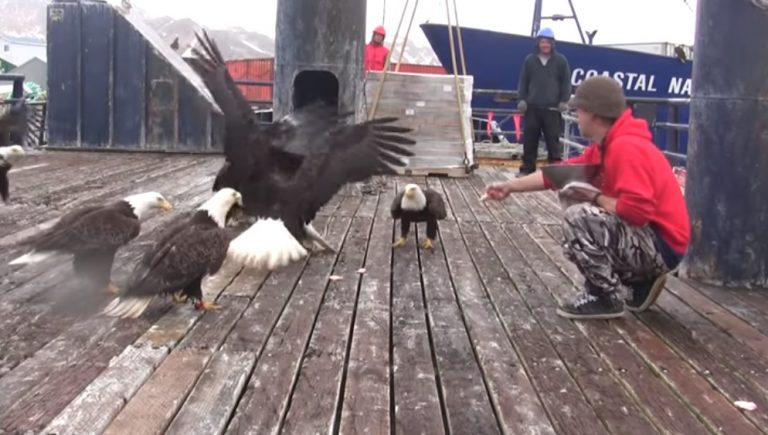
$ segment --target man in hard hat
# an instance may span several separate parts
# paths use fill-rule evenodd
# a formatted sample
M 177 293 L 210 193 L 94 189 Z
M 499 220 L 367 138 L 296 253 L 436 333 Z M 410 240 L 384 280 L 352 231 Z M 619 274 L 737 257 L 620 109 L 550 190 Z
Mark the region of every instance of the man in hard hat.
M 562 147 L 559 141 L 559 136 L 562 123 L 561 112 L 566 110 L 566 104 L 571 94 L 571 71 L 566 57 L 555 50 L 555 37 L 551 29 L 545 27 L 537 35 L 537 44 L 535 53 L 529 54 L 522 65 L 518 89 L 518 108 L 524 115 L 523 145 L 524 149 L 520 176 L 535 172 L 538 152 L 539 137 L 543 133 L 547 147 L 549 164 L 562 160 Z
M 581 133 L 592 142 L 582 155 L 568 160 L 565 164 L 594 164 L 598 169 L 597 174 L 590 182 L 593 188 L 571 187 L 560 191 L 561 197 L 574 204 L 567 207 L 563 217 L 563 248 L 565 257 L 574 263 L 585 279 L 581 294 L 562 304 L 557 311 L 563 317 L 574 319 L 607 319 L 623 315 L 625 307 L 631 311 L 643 311 L 653 304 L 664 287 L 667 273 L 676 268 L 686 252 L 690 238 L 690 221 L 685 200 L 668 160 L 653 142 L 647 121 L 634 117 L 626 102 L 621 86 L 612 77 L 597 76 L 586 79 L 579 87 L 568 105 L 575 111 Z M 555 187 L 541 170 L 530 175 L 487 186 L 485 194 L 492 200 L 501 200 L 514 192 L 536 191 Z
M 367 72 L 371 70 L 380 71 L 384 69 L 389 51 L 383 44 L 386 34 L 384 27 L 380 25 L 374 29 L 371 41 L 365 46 L 364 61 L 364 71 Z

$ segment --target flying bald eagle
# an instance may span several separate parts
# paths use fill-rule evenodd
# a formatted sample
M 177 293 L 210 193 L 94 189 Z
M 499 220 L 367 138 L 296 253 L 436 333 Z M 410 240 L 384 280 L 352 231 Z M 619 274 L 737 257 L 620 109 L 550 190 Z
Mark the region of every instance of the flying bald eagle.
M 222 188 L 196 210 L 191 217 L 171 226 L 145 254 L 130 276 L 125 292 L 104 309 L 104 313 L 111 316 L 136 318 L 142 314 L 156 295 L 173 294 L 175 302 L 182 301 L 188 297 L 192 299 L 196 309 L 211 310 L 220 306 L 203 301 L 201 284 L 204 277 L 218 272 L 226 257 L 227 249 L 230 240 L 225 228 L 227 216 L 233 206 L 242 204 L 242 197 L 240 193 L 230 188 Z
M 234 260 L 247 267 L 274 269 L 304 257 L 316 243 L 327 249 L 334 250 L 310 224 L 319 209 L 330 200 L 343 185 L 350 182 L 362 181 L 374 174 L 395 173 L 393 167 L 407 164 L 400 158 L 413 155 L 408 148 L 416 142 L 402 135 L 412 129 L 391 125 L 398 118 L 383 118 L 351 125 L 341 122 L 351 114 L 338 114 L 336 108 L 317 103 L 307 106 L 267 127 L 260 127 L 249 105 L 230 76 L 218 47 L 205 33 L 196 37 L 200 47 L 193 49 L 196 57 L 188 60 L 205 82 L 225 116 L 225 162 L 215 179 L 213 188 L 232 187 L 242 193 L 245 213 L 256 218 L 256 223 L 231 242 L 229 253 Z
M 405 245 L 411 222 L 427 222 L 427 238 L 421 246 L 425 249 L 432 249 L 438 230 L 438 220 L 444 220 L 447 215 L 444 200 L 438 192 L 428 188 L 422 190 L 417 184 L 407 184 L 403 190 L 397 194 L 391 205 L 391 214 L 393 219 L 401 221 L 401 237 L 394 243 L 394 247 L 400 247 Z
M 158 192 L 147 192 L 129 196 L 108 205 L 89 206 L 74 210 L 62 216 L 52 227 L 19 243 L 33 247 L 32 251 L 10 262 L 9 265 L 18 265 L 36 263 L 58 254 L 74 254 L 73 266 L 77 275 L 92 280 L 95 285 L 100 286 L 113 294 L 119 291 L 111 281 L 111 271 L 116 251 L 139 235 L 141 222 L 151 209 L 159 208 L 167 211 L 171 209 L 170 203 Z
M 9 184 L 8 173 L 13 166 L 11 159 L 14 157 L 25 156 L 25 151 L 21 146 L 17 145 L 5 147 L 0 147 L 0 195 L 3 201 L 7 203 L 9 196 Z

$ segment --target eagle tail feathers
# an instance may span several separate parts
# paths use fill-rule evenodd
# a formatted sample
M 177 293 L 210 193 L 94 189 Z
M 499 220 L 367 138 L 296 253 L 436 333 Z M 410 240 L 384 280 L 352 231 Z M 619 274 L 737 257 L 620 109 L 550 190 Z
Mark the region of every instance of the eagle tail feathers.
M 273 270 L 287 265 L 293 261 L 297 261 L 307 255 L 307 250 L 292 235 L 281 220 L 273 219 L 260 219 L 230 243 L 227 256 L 237 263 L 249 268 Z
M 134 297 L 116 298 L 103 310 L 103 314 L 114 317 L 131 318 L 138 318 L 147 308 L 150 304 L 154 296 L 149 296 L 147 297 Z
M 32 251 L 13 260 L 8 265 L 15 265 L 32 264 L 41 262 L 46 260 L 56 255 L 55 253 L 51 252 L 40 252 Z

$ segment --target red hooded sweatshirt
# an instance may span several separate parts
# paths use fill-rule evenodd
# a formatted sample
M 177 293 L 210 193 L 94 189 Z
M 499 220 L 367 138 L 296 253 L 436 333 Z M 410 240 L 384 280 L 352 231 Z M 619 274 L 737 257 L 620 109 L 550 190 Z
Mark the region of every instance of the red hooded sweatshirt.
M 655 225 L 660 235 L 671 249 L 680 254 L 685 254 L 690 238 L 690 228 L 687 207 L 679 185 L 665 156 L 654 144 L 646 121 L 632 116 L 630 109 L 626 109 L 609 130 L 605 139 L 605 153 L 602 172 L 593 183 L 597 187 L 607 196 L 617 198 L 616 211 L 617 215 L 631 225 L 640 226 L 650 223 Z M 587 148 L 582 155 L 565 161 L 566 164 L 581 163 L 600 164 L 599 144 L 594 143 Z M 545 185 L 549 188 L 555 187 L 545 177 Z
M 364 59 L 364 71 L 366 72 L 371 70 L 380 71 L 384 69 L 389 50 L 382 44 L 375 44 L 370 42 L 365 46 Z

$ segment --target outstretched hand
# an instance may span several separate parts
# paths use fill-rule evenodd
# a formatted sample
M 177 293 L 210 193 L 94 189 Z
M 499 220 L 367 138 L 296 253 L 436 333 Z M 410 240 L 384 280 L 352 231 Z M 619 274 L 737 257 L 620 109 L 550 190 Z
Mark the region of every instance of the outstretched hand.
M 490 184 L 486 188 L 482 200 L 489 199 L 499 201 L 505 199 L 511 192 L 506 182 L 498 182 Z

